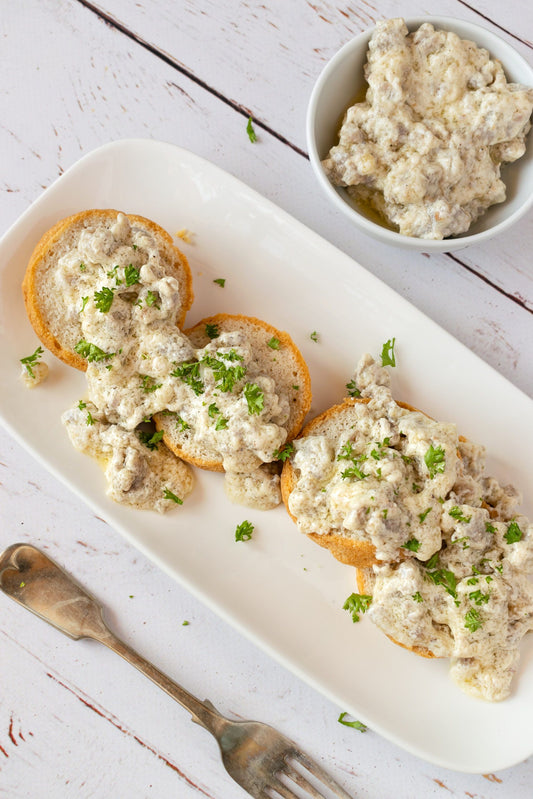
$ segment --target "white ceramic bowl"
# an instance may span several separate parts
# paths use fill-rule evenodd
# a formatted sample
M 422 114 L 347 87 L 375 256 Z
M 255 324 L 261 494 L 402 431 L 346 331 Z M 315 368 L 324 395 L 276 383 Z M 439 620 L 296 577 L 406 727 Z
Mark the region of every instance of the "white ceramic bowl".
M 400 234 L 374 221 L 360 209 L 355 209 L 345 189 L 333 185 L 326 176 L 321 164 L 332 146 L 338 142 L 338 131 L 343 114 L 356 96 L 362 96 L 365 84 L 363 72 L 368 45 L 373 29 L 356 37 L 343 46 L 327 64 L 318 78 L 311 95 L 307 115 L 307 138 L 310 161 L 320 184 L 330 199 L 339 210 L 347 215 L 360 230 L 387 244 L 424 252 L 451 251 L 484 241 L 506 230 L 533 206 L 533 129 L 528 137 L 527 150 L 524 156 L 517 161 L 502 168 L 502 176 L 507 188 L 506 202 L 491 206 L 471 227 L 467 233 L 440 241 L 415 238 Z M 533 69 L 510 45 L 483 27 L 454 18 L 428 16 L 405 19 L 410 32 L 416 29 L 424 22 L 430 22 L 436 28 L 450 30 L 488 50 L 491 55 L 501 61 L 508 80 L 533 87 Z

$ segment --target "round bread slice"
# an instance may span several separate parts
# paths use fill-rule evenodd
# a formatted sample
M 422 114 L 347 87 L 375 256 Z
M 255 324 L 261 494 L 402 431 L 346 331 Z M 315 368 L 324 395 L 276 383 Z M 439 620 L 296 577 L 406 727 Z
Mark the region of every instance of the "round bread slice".
M 311 402 L 311 383 L 308 368 L 299 350 L 287 332 L 278 330 L 267 323 L 254 317 L 221 313 L 201 320 L 193 327 L 184 331 L 195 348 L 200 349 L 204 347 L 212 340 L 207 331 L 215 329 L 220 333 L 238 331 L 244 333 L 250 342 L 259 373 L 272 378 L 275 382 L 278 392 L 286 395 L 290 401 L 289 418 L 284 426 L 287 432 L 287 442 L 297 435 L 309 410 Z M 194 431 L 190 429 L 179 429 L 172 417 L 159 412 L 154 418 L 157 429 L 164 431 L 163 441 L 178 457 L 201 468 L 214 471 L 224 471 L 221 453 L 204 448 L 194 438 Z
M 61 257 L 76 248 L 81 232 L 103 226 L 108 229 L 116 223 L 119 211 L 112 209 L 93 209 L 80 212 L 59 221 L 43 235 L 34 250 L 27 267 L 22 286 L 27 315 L 37 335 L 45 347 L 64 362 L 82 371 L 86 371 L 87 361 L 75 352 L 74 348 L 81 337 L 81 325 L 78 320 L 79 314 L 72 314 L 60 292 L 56 290 L 54 283 L 54 272 Z M 192 278 L 187 258 L 173 243 L 171 236 L 155 222 L 138 215 L 124 214 L 132 226 L 148 232 L 156 240 L 165 273 L 179 281 L 180 295 L 177 321 L 180 328 L 184 323 L 186 314 L 193 302 Z
M 373 570 L 370 568 L 356 568 L 356 578 L 359 593 L 369 596 L 373 596 L 373 589 L 375 580 Z M 389 635 L 386 636 L 397 645 L 414 653 L 422 657 L 429 658 L 438 657 L 428 649 L 420 646 L 409 646 L 398 641 Z
M 364 569 L 378 563 L 374 545 L 368 541 L 345 536 L 332 531 L 325 534 L 307 533 L 308 537 L 321 546 L 329 549 L 333 556 L 342 563 Z M 300 438 L 310 435 L 320 435 L 331 432 L 340 434 L 347 429 L 352 427 L 354 420 L 351 414 L 351 409 L 358 403 L 368 404 L 370 398 L 354 398 L 348 397 L 343 402 L 328 409 L 310 421 L 303 429 Z M 281 492 L 283 501 L 290 516 L 296 523 L 296 519 L 289 509 L 289 498 L 295 486 L 296 479 L 293 465 L 289 459 L 284 464 L 281 476 Z M 398 402 L 399 406 L 410 411 L 418 410 L 406 403 Z

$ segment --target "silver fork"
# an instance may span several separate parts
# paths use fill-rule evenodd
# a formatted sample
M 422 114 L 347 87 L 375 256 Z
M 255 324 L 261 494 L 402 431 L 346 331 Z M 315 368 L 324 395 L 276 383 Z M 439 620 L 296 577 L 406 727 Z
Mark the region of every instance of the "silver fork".
M 191 713 L 192 719 L 213 734 L 219 745 L 223 763 L 229 775 L 254 798 L 272 799 L 272 791 L 285 799 L 300 799 L 291 787 L 293 783 L 314 799 L 328 799 L 312 783 L 301 767 L 319 783 L 320 789 L 327 788 L 332 795 L 341 799 L 351 799 L 350 795 L 317 764 L 297 747 L 295 743 L 266 724 L 252 721 L 233 721 L 221 715 L 209 700 L 202 702 L 168 677 L 113 634 L 103 621 L 102 608 L 95 599 L 64 570 L 40 550 L 28 544 L 13 544 L 0 555 L 0 589 L 22 605 L 73 639 L 90 638 L 100 642 L 127 660 Z

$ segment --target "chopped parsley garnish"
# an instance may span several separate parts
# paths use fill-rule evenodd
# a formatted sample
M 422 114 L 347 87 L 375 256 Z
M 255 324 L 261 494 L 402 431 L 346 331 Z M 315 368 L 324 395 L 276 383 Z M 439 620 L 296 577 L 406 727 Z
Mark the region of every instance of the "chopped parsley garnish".
M 170 500 L 177 504 L 182 505 L 184 501 L 180 498 L 169 489 L 167 488 L 163 488 L 163 494 L 165 499 Z
M 80 310 L 80 313 L 83 312 L 89 300 L 89 296 L 86 296 L 82 297 L 82 306 Z
M 136 268 L 131 264 L 127 265 L 124 270 L 125 276 L 126 286 L 131 286 L 140 282 L 140 270 Z
M 110 309 L 113 302 L 114 296 L 113 290 L 109 288 L 104 286 L 100 291 L 94 291 L 94 301 L 97 308 L 101 313 L 107 313 Z
M 356 593 L 352 593 L 346 600 L 342 608 L 346 610 L 351 614 L 353 623 L 360 622 L 360 614 L 364 614 L 368 609 L 372 601 L 372 596 Z
M 435 477 L 437 473 L 443 473 L 445 470 L 445 451 L 439 444 L 436 448 L 431 444 L 424 457 L 424 460 L 428 469 L 431 480 Z
M 455 599 L 457 596 L 456 588 L 457 584 L 457 580 L 455 574 L 449 570 L 441 568 L 433 571 L 426 570 L 425 580 L 426 579 L 432 582 L 436 585 L 442 585 L 447 592 Z M 427 569 L 428 564 L 426 564 Z
M 219 285 L 220 287 L 224 287 L 225 285 L 225 278 L 218 278 L 213 280 L 214 283 Z
M 353 448 L 352 443 L 348 441 L 342 446 L 338 455 L 337 456 L 337 460 L 348 460 L 352 462 L 352 465 L 350 466 L 341 473 L 341 478 L 346 479 L 351 478 L 364 479 L 369 476 L 356 465 L 367 460 L 367 455 L 363 453 L 359 455 L 356 454 Z
M 507 543 L 508 544 L 512 544 L 517 542 L 521 540 L 523 536 L 523 533 L 518 524 L 513 520 L 509 525 L 505 534 L 504 537 Z
M 88 426 L 92 426 L 94 423 L 94 418 L 90 412 L 89 410 L 87 413 L 86 421 L 86 425 Z
M 424 564 L 427 569 L 434 569 L 437 567 L 439 560 L 439 553 L 437 552 Z
M 428 514 L 431 512 L 432 508 L 430 507 L 423 512 L 418 515 L 418 516 L 420 523 L 423 523 L 425 520 Z
M 219 330 L 218 325 L 210 323 L 206 323 L 205 328 L 205 332 L 209 339 L 213 339 L 219 337 L 220 333 Z
M 251 539 L 254 529 L 254 525 L 246 519 L 236 527 L 235 534 L 235 541 L 246 541 Z
M 142 390 L 146 393 L 153 393 L 162 386 L 162 383 L 157 383 L 153 377 L 148 375 L 140 375 L 142 378 L 141 386 Z
M 249 116 L 248 119 L 246 130 L 249 139 L 251 143 L 255 143 L 257 139 L 257 136 L 253 127 L 253 121 L 252 116 Z
M 153 451 L 158 449 L 157 445 L 162 439 L 165 431 L 158 431 L 154 433 L 150 431 L 138 430 L 138 436 L 140 441 L 151 450 Z
M 474 632 L 482 627 L 483 623 L 479 611 L 472 607 L 466 614 L 464 618 L 465 622 L 464 626 L 472 632 Z
M 360 397 L 361 393 L 356 384 L 355 379 L 351 379 L 346 385 L 346 388 L 349 396 L 352 397 Z
M 222 429 L 226 429 L 228 425 L 228 419 L 227 419 L 223 417 L 219 417 L 216 422 L 215 426 L 215 430 L 217 431 Z
M 366 732 L 368 728 L 365 724 L 357 720 L 351 721 L 346 721 L 345 718 L 348 714 L 345 712 L 343 712 L 339 715 L 338 722 L 345 726 L 350 727 L 356 729 L 361 732 Z
M 204 385 L 200 377 L 200 362 L 195 361 L 178 364 L 176 368 L 171 372 L 171 376 L 179 378 L 191 388 L 196 395 L 201 395 L 204 391 Z
M 259 415 L 264 407 L 264 395 L 257 384 L 251 383 L 245 384 L 243 392 L 248 406 L 248 413 L 251 415 Z
M 148 290 L 146 300 L 146 305 L 150 307 L 155 307 L 156 309 L 160 309 L 160 305 L 158 302 L 158 295 L 150 290 Z
M 78 409 L 81 410 L 85 409 L 87 407 L 87 403 L 85 401 L 81 400 L 79 400 L 78 405 Z
M 210 418 L 213 418 L 220 413 L 219 409 L 216 405 L 216 403 L 211 403 L 208 408 L 208 414 Z
M 310 335 L 310 339 L 315 342 L 318 342 L 318 333 L 317 331 L 313 331 Z
M 411 538 L 402 545 L 402 548 L 404 548 L 410 551 L 414 552 L 418 552 L 419 549 L 421 544 L 419 540 L 415 538 Z
M 412 595 L 412 599 L 418 603 L 420 603 L 424 601 L 422 596 L 420 592 L 418 591 Z
M 289 442 L 285 444 L 281 447 L 273 452 L 273 458 L 276 460 L 282 461 L 284 462 L 290 458 L 293 453 L 295 448 L 293 444 Z
M 80 262 L 79 269 L 80 267 L 80 271 L 85 271 L 87 267 L 86 266 L 83 262 Z
M 75 345 L 74 350 L 89 362 L 97 362 L 109 359 L 113 357 L 115 353 L 107 353 L 97 346 L 82 339 Z
M 485 604 L 490 600 L 490 594 L 483 594 L 480 589 L 475 591 L 471 592 L 468 594 L 470 600 L 474 601 L 476 605 L 480 605 Z
M 486 532 L 495 534 L 494 533 L 496 532 L 496 528 L 490 522 L 486 522 L 485 524 L 485 528 Z
M 453 506 L 449 513 L 450 516 L 458 521 L 465 523 L 470 523 L 472 516 L 465 516 L 462 512 L 459 506 Z
M 206 365 L 212 369 L 215 379 L 217 388 L 226 393 L 232 391 L 235 385 L 246 374 L 246 367 L 240 363 L 233 366 L 229 366 L 223 361 L 228 361 L 232 362 L 245 360 L 233 349 L 227 353 L 217 352 L 216 357 L 209 355 L 203 357 L 201 363 Z
M 381 356 L 382 367 L 389 366 L 394 367 L 396 366 L 396 362 L 394 350 L 395 344 L 395 338 L 392 338 L 383 344 Z
M 40 345 L 31 355 L 21 358 L 20 361 L 25 367 L 27 372 L 31 378 L 35 379 L 35 374 L 32 368 L 39 362 L 41 355 L 45 352 Z
M 180 416 L 176 414 L 176 428 L 182 431 L 187 430 L 185 429 L 190 429 L 190 425 Z
M 382 517 L 385 519 L 387 519 L 388 513 L 388 509 L 386 508 L 382 510 Z
M 274 350 L 279 350 L 280 348 L 280 341 L 276 337 L 272 337 L 267 343 L 267 346 Z

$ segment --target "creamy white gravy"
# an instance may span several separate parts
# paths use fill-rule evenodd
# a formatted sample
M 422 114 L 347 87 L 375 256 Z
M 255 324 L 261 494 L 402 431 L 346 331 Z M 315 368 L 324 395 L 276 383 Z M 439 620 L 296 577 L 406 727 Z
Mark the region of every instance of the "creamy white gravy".
M 436 30 L 427 22 L 410 35 L 403 19 L 392 19 L 378 23 L 369 44 L 365 76 L 369 86 L 365 101 L 354 105 L 347 110 L 339 135 L 339 144 L 333 147 L 323 163 L 326 174 L 335 185 L 345 186 L 354 199 L 369 203 L 404 235 L 430 239 L 440 239 L 462 233 L 491 205 L 505 200 L 505 186 L 500 177 L 501 163 L 515 161 L 523 155 L 533 107 L 533 89 L 507 82 L 502 65 L 485 50 L 449 31 Z
M 373 543 L 380 562 L 365 578 L 373 597 L 368 615 L 389 637 L 407 646 L 425 649 L 439 657 L 452 658 L 452 677 L 465 692 L 493 701 L 508 697 L 518 662 L 520 640 L 533 626 L 533 524 L 517 511 L 521 497 L 513 486 L 503 486 L 484 473 L 484 449 L 458 436 L 455 425 L 435 422 L 420 412 L 398 408 L 391 395 L 388 372 L 366 355 L 358 365 L 354 381 L 369 404 L 356 404 L 357 420 L 345 428 L 338 426 L 334 435 L 311 435 L 296 441 L 293 462 L 296 482 L 288 504 L 302 531 L 320 533 L 335 532 Z
M 204 348 L 196 349 L 176 325 L 180 301 L 179 281 L 165 273 L 156 242 L 150 232 L 129 222 L 127 217 L 120 213 L 112 226 L 101 225 L 82 231 L 77 247 L 61 258 L 55 271 L 56 284 L 71 312 L 77 314 L 83 336 L 75 348 L 87 361 L 88 398 L 100 415 L 87 436 L 87 415 L 74 409 L 63 418 L 75 446 L 98 457 L 102 448 L 108 453 L 111 439 L 128 452 L 124 458 L 114 459 L 117 469 L 130 458 L 139 460 L 138 435 L 126 436 L 162 410 L 175 415 L 191 431 L 195 445 L 221 457 L 228 477 L 230 498 L 252 506 L 271 507 L 280 501 L 279 478 L 258 469 L 263 463 L 272 461 L 287 437 L 284 425 L 289 416 L 289 399 L 278 390 L 273 379 L 259 372 L 249 340 L 242 331 L 217 334 Z M 158 446 L 146 454 L 151 470 L 159 457 L 167 457 L 163 443 L 155 442 Z M 171 501 L 161 504 L 158 487 L 153 495 L 153 505 L 161 510 L 173 506 Z M 182 485 L 180 497 L 191 489 L 189 478 Z M 138 502 L 139 507 L 149 507 L 149 498 Z M 112 490 L 115 500 L 127 494 Z

